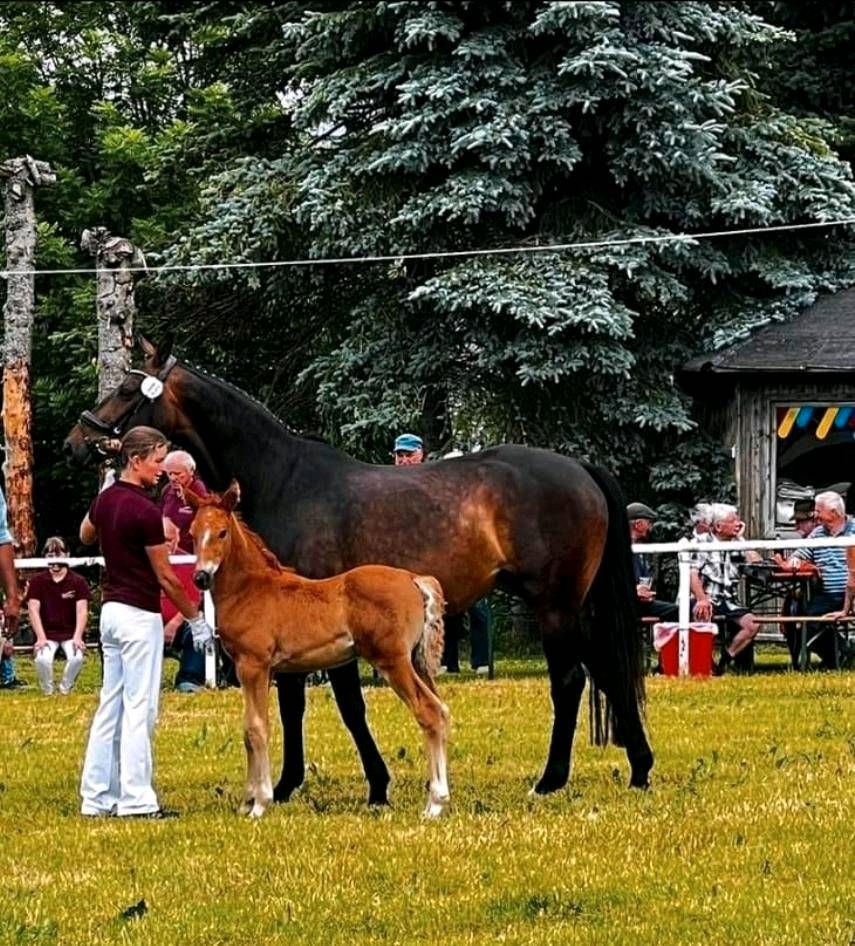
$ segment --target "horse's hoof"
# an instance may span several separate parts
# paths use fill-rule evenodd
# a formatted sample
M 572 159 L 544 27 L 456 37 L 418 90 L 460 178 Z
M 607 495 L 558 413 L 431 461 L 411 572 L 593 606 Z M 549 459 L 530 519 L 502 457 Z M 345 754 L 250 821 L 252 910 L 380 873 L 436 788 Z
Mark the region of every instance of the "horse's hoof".
M 423 817 L 432 819 L 440 816 L 447 805 L 449 800 L 448 796 L 441 798 L 429 798 L 427 805 L 423 813 Z
M 553 793 L 560 790 L 565 787 L 569 778 L 569 770 L 566 774 L 562 773 L 545 773 L 533 787 L 530 791 L 529 795 L 545 795 Z
M 653 758 L 652 754 L 646 754 L 640 759 L 636 760 L 634 765 L 631 765 L 630 787 L 644 790 L 649 789 L 650 785 L 649 777 L 653 764 Z
M 272 801 L 275 803 L 283 803 L 289 801 L 299 785 L 296 785 L 279 782 L 273 789 Z

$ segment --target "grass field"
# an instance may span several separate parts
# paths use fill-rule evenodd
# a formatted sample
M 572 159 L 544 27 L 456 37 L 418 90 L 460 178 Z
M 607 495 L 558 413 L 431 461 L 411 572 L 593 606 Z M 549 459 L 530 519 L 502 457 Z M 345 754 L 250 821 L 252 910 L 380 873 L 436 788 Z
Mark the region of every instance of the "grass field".
M 61 699 L 29 691 L 0 693 L 0 944 L 345 944 L 403 943 L 622 944 L 853 946 L 855 937 L 855 673 L 797 675 L 783 671 L 705 681 L 649 680 L 649 730 L 657 758 L 653 791 L 641 793 L 626 790 L 627 766 L 620 750 L 590 748 L 585 724 L 577 740 L 573 785 L 552 798 L 532 799 L 526 795 L 544 757 L 550 712 L 546 681 L 537 662 L 500 663 L 495 682 L 469 677 L 439 683 L 454 718 L 451 747 L 452 809 L 435 824 L 420 819 L 424 793 L 422 741 L 412 720 L 387 687 L 366 690 L 373 727 L 394 775 L 391 810 L 367 810 L 357 761 L 326 688 L 312 688 L 306 738 L 311 769 L 301 796 L 253 823 L 236 816 L 244 770 L 238 691 L 186 696 L 165 692 L 157 740 L 158 782 L 162 803 L 181 809 L 182 818 L 171 822 L 84 821 L 77 816 L 77 784 L 86 731 L 95 703 L 95 662 L 91 659 L 80 691 Z M 32 682 L 31 666 L 20 660 L 21 674 Z

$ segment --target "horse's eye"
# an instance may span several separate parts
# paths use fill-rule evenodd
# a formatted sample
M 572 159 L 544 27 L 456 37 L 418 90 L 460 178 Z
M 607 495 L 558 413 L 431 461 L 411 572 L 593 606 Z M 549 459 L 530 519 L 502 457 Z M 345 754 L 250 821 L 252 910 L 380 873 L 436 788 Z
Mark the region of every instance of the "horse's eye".
M 225 528 L 220 531 L 219 536 L 219 540 L 223 540 L 227 537 L 228 533 L 227 528 L 226 530 Z

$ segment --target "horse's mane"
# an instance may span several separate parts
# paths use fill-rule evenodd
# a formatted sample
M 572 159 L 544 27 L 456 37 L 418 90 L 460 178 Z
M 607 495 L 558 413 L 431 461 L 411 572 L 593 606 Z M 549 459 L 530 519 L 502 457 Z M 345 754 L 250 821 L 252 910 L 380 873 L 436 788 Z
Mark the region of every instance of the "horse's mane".
M 283 565 L 276 556 L 265 544 L 259 535 L 250 528 L 239 513 L 232 511 L 232 514 L 238 524 L 242 534 L 248 539 L 250 543 L 260 554 L 269 570 L 279 573 L 286 572 L 294 572 L 293 568 Z
M 182 361 L 180 365 L 189 372 L 204 381 L 214 382 L 224 387 L 240 399 L 245 401 L 257 408 L 265 415 L 283 428 L 286 432 L 295 437 L 303 437 L 287 424 L 266 405 L 254 396 L 230 382 L 214 374 Z

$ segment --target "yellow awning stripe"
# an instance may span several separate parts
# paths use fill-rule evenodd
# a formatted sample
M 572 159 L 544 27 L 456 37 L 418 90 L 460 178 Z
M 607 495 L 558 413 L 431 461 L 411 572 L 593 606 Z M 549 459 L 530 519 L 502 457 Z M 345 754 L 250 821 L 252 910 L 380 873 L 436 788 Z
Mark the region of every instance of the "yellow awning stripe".
M 788 409 L 778 428 L 777 433 L 778 437 L 782 438 L 786 438 L 790 433 L 800 409 L 800 407 L 796 406 Z
M 816 430 L 816 437 L 821 440 L 825 439 L 831 428 L 836 418 L 839 411 L 839 407 L 829 407 L 826 410 Z

